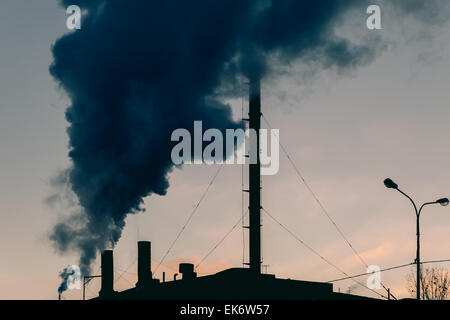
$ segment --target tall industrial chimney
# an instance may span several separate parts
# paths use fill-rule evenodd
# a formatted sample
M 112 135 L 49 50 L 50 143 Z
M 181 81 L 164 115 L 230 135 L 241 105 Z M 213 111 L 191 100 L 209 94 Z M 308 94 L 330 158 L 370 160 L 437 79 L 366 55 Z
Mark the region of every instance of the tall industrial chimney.
M 256 134 L 256 151 L 257 156 L 256 163 L 250 163 L 249 166 L 249 248 L 250 268 L 256 275 L 260 275 L 261 271 L 261 241 L 260 236 L 261 232 L 260 217 L 261 202 L 260 195 L 261 184 L 260 181 L 260 139 L 259 135 L 261 118 L 261 106 L 260 83 L 259 77 L 250 78 L 249 99 L 249 128 L 254 130 Z M 251 141 L 250 143 L 255 143 L 255 141 Z
M 113 266 L 113 250 L 103 250 L 101 257 L 101 289 L 99 293 L 100 298 L 106 298 L 110 296 L 114 293 L 113 284 L 114 279 Z
M 139 241 L 138 244 L 138 282 L 136 283 L 136 287 L 143 287 L 148 284 L 149 284 L 152 278 L 151 265 L 151 241 Z

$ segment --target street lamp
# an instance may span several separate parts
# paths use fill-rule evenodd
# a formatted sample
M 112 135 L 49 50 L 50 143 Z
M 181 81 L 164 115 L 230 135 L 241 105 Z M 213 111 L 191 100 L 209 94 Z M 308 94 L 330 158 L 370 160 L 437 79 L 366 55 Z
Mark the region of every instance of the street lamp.
M 416 264 L 417 266 L 417 285 L 416 289 L 417 295 L 417 300 L 420 300 L 420 279 L 421 275 L 420 268 L 420 235 L 419 222 L 420 214 L 424 206 L 432 204 L 441 204 L 442 206 L 446 206 L 450 203 L 448 198 L 442 198 L 438 200 L 431 202 L 427 202 L 421 205 L 420 209 L 418 211 L 416 205 L 412 198 L 398 188 L 398 185 L 394 181 L 389 178 L 384 180 L 384 185 L 388 188 L 395 189 L 398 191 L 410 200 L 414 207 L 416 215 L 416 224 L 417 246 Z

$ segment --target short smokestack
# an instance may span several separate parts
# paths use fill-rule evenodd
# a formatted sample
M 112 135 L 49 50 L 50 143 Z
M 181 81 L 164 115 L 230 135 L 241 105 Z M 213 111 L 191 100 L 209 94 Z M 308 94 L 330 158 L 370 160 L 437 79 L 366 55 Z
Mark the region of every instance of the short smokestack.
M 114 293 L 113 284 L 114 279 L 113 266 L 113 250 L 104 250 L 101 256 L 101 289 L 98 295 L 102 298 L 110 296 Z
M 194 271 L 194 265 L 190 263 L 180 263 L 179 266 L 179 271 L 182 275 L 182 280 L 191 280 L 196 278 L 197 276 L 197 275 Z
M 151 266 L 151 241 L 139 241 L 138 244 L 138 281 L 136 284 L 137 287 L 143 287 L 151 282 L 152 277 Z

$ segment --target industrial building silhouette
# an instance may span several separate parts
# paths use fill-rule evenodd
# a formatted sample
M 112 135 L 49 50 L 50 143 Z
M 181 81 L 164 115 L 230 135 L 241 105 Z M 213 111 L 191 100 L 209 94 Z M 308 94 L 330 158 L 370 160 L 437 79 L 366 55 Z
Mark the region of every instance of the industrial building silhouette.
M 130 299 L 173 300 L 239 300 L 243 299 L 250 300 L 254 299 L 287 300 L 351 300 L 370 299 L 372 298 L 341 293 L 333 292 L 333 285 L 329 283 L 281 279 L 271 274 L 262 274 L 261 269 L 261 223 L 260 219 L 261 203 L 261 190 L 260 161 L 259 152 L 257 152 L 257 162 L 249 165 L 249 190 L 244 190 L 249 193 L 249 268 L 232 268 L 210 275 L 198 277 L 191 263 L 179 263 L 179 272 L 182 278 L 177 280 L 175 276 L 172 281 L 161 280 L 153 278 L 151 268 L 151 243 L 147 241 L 138 241 L 138 280 L 134 288 L 119 292 L 114 291 L 113 250 L 104 250 L 101 256 L 101 289 L 96 299 L 126 300 Z M 249 128 L 256 131 L 256 150 L 259 150 L 259 136 L 261 112 L 260 82 L 259 78 L 250 79 L 249 102 Z
M 194 265 L 190 263 L 179 263 L 179 270 L 182 279 L 167 281 L 153 278 L 151 270 L 151 242 L 141 240 L 138 244 L 138 280 L 135 287 L 121 292 L 114 291 L 113 250 L 104 250 L 101 257 L 101 289 L 96 299 L 105 300 L 256 300 L 353 300 L 372 299 L 366 297 L 334 292 L 332 283 L 326 283 L 294 280 L 288 279 L 280 279 L 271 274 L 256 274 L 249 268 L 232 268 L 210 275 L 198 277 L 194 270 Z

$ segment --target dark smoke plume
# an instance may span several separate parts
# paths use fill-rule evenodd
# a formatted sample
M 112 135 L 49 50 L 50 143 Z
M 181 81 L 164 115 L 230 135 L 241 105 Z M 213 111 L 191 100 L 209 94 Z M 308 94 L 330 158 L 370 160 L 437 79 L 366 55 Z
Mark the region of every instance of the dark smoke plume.
M 50 237 L 60 252 L 72 250 L 79 251 L 82 273 L 86 274 L 98 251 L 117 242 L 125 225 L 125 216 L 142 211 L 143 198 L 154 193 L 164 195 L 169 186 L 168 175 L 172 168 L 170 135 L 175 128 L 186 128 L 192 130 L 193 120 L 203 120 L 203 129 L 212 128 L 224 129 L 241 127 L 241 123 L 233 121 L 230 106 L 222 103 L 219 94 L 221 87 L 231 86 L 240 77 L 263 77 L 270 73 L 274 63 L 286 66 L 295 59 L 300 59 L 319 68 L 349 69 L 371 62 L 377 53 L 372 41 L 354 43 L 349 39 L 338 36 L 333 30 L 348 10 L 357 9 L 364 13 L 369 3 L 364 0 L 303 1 L 299 0 L 198 0 L 194 1 L 112 0 L 63 0 L 62 6 L 79 5 L 83 10 L 82 29 L 66 34 L 55 43 L 52 49 L 54 60 L 49 71 L 69 96 L 71 103 L 66 112 L 72 165 L 67 172 L 68 181 L 79 202 L 79 210 L 55 226 Z M 364 15 L 360 27 L 365 28 Z

